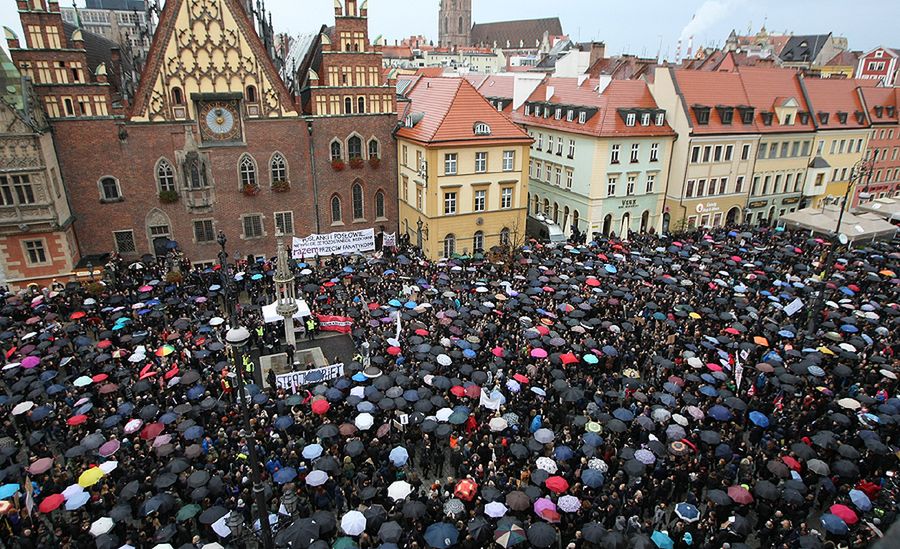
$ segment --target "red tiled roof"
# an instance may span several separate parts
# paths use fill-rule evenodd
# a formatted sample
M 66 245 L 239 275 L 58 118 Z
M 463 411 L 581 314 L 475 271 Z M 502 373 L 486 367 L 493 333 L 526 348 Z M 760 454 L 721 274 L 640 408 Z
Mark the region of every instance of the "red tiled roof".
M 858 122 L 855 115 L 856 111 L 864 111 L 857 88 L 873 87 L 878 84 L 878 80 L 804 78 L 803 83 L 807 91 L 812 112 L 820 129 L 847 129 L 862 128 L 868 125 L 867 121 Z M 837 115 L 838 111 L 848 113 L 846 125 L 840 122 Z M 824 124 L 819 116 L 820 112 L 829 113 L 828 123 Z
M 524 115 L 524 104 L 511 115 L 516 122 L 532 126 L 549 128 L 574 133 L 604 137 L 621 136 L 654 136 L 675 135 L 669 125 L 655 126 L 655 120 L 648 126 L 639 125 L 627 126 L 617 110 L 621 108 L 648 109 L 659 109 L 646 83 L 640 80 L 612 80 L 602 94 L 597 92 L 599 80 L 587 79 L 579 87 L 577 78 L 556 78 L 550 77 L 538 87 L 529 98 L 530 102 L 548 102 L 559 105 L 596 108 L 600 110 L 584 124 L 577 123 L 577 119 L 570 122 L 564 117 L 557 121 L 553 115 L 547 118 Z M 552 87 L 552 96 L 546 97 Z
M 768 126 L 762 123 L 760 113 L 764 111 L 773 112 L 776 107 L 782 107 L 791 99 L 797 101 L 799 112 L 809 112 L 810 110 L 805 100 L 797 72 L 792 70 L 773 68 L 747 67 L 739 67 L 737 71 L 741 79 L 748 100 L 746 104 L 756 108 L 754 122 L 759 132 L 768 133 L 793 132 L 807 132 L 816 130 L 811 117 L 805 125 L 798 118 L 794 120 L 793 126 L 784 126 L 779 123 L 777 117 L 773 117 L 772 124 Z M 735 115 L 735 125 L 742 125 Z
M 477 88 L 480 93 L 486 97 L 512 99 L 514 94 L 515 80 L 515 76 L 497 76 L 491 75 L 486 78 Z
M 900 123 L 900 88 L 867 87 L 862 89 L 862 93 L 868 110 L 869 116 L 873 124 L 895 124 Z M 886 110 L 882 110 L 882 117 L 877 117 L 875 108 L 876 106 L 885 107 L 895 107 L 893 116 L 888 116 Z
M 858 55 L 851 51 L 842 51 L 836 55 L 826 63 L 826 66 L 851 66 L 855 68 L 858 63 Z
M 412 128 L 402 127 L 397 132 L 398 136 L 424 143 L 452 143 L 463 144 L 496 141 L 515 141 L 530 142 L 531 138 L 518 126 L 497 110 L 467 81 L 461 78 L 421 78 L 412 90 L 405 95 L 412 101 L 406 113 L 414 117 L 418 114 L 424 115 Z M 477 122 L 484 122 L 491 127 L 491 134 L 487 136 L 475 136 L 474 127 Z
M 426 67 L 424 68 L 420 68 L 415 72 L 416 76 L 420 76 L 432 78 L 435 77 L 440 77 L 443 75 L 444 71 L 443 67 Z
M 740 105 L 750 105 L 750 101 L 745 90 L 739 72 L 713 72 L 689 70 L 673 70 L 672 74 L 684 98 L 694 134 L 745 133 L 754 133 L 758 131 L 755 123 L 747 125 L 741 123 L 736 112 L 734 122 L 730 125 L 723 125 L 715 108 L 719 105 L 736 107 Z M 700 105 L 710 108 L 709 124 L 700 125 L 697 121 L 693 106 Z M 771 110 L 771 102 L 765 110 Z
M 412 49 L 408 46 L 382 46 L 382 53 L 384 57 L 391 58 L 412 58 Z

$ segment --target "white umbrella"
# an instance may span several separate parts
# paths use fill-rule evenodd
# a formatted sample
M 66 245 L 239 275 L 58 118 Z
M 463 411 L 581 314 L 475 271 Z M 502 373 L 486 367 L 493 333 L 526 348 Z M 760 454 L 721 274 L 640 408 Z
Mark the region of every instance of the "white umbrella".
M 591 458 L 588 462 L 588 468 L 597 470 L 604 473 L 608 471 L 608 466 L 605 461 L 599 458 Z
M 114 526 L 114 520 L 108 517 L 104 517 L 99 519 L 92 523 L 90 529 L 90 533 L 95 537 L 108 533 Z
M 118 466 L 118 461 L 107 461 L 101 464 L 97 467 L 101 470 L 106 474 L 108 474 L 115 470 Z
M 153 547 L 152 549 L 174 549 L 174 548 L 171 544 L 165 543 L 161 543 L 163 544 L 158 544 Z
M 314 470 L 307 475 L 306 480 L 306 484 L 310 486 L 319 486 L 325 484 L 328 478 L 328 474 L 324 471 L 320 470 Z
M 843 398 L 838 400 L 837 404 L 842 407 L 846 409 L 855 410 L 859 409 L 861 407 L 860 403 L 856 400 L 851 398 Z
M 569 495 L 564 496 L 560 497 L 557 503 L 557 507 L 561 510 L 565 512 L 572 513 L 577 512 L 581 508 L 581 504 L 580 499 L 575 496 Z
M 388 495 L 392 500 L 397 501 L 405 499 L 412 491 L 412 487 L 407 481 L 394 481 L 388 488 Z
M 365 531 L 366 523 L 367 522 L 365 517 L 360 511 L 353 510 L 344 515 L 341 520 L 341 530 L 346 534 L 350 536 L 355 536 L 359 535 Z
M 438 421 L 443 422 L 447 422 L 450 416 L 452 415 L 453 411 L 450 407 L 446 407 L 439 410 L 435 413 L 435 417 Z
M 553 440 L 555 436 L 553 432 L 550 429 L 542 428 L 537 430 L 534 434 L 534 438 L 539 442 L 543 444 L 547 444 Z
M 209 324 L 211 326 L 217 326 L 221 325 L 226 321 L 221 317 L 214 317 L 210 319 Z
M 508 422 L 501 417 L 495 417 L 490 420 L 489 425 L 491 431 L 497 432 L 505 430 L 508 426 Z
M 499 502 L 491 502 L 485 505 L 484 511 L 487 516 L 494 518 L 499 518 L 504 516 L 508 510 L 508 509 L 503 503 Z
M 203 549 L 224 549 L 224 547 L 220 544 L 216 542 L 205 544 L 200 548 Z
M 676 423 L 682 426 L 687 426 L 688 424 L 688 420 L 685 416 L 676 413 L 672 415 L 672 420 Z
M 68 500 L 82 492 L 84 492 L 84 488 L 79 485 L 78 483 L 71 485 L 64 490 L 61 494 L 65 500 Z
M 357 428 L 364 431 L 368 430 L 372 427 L 374 423 L 374 419 L 372 415 L 368 413 L 360 413 L 355 420 L 355 424 Z
M 448 355 L 444 354 L 439 354 L 436 359 L 436 360 L 440 365 L 444 366 L 448 366 L 452 364 L 452 360 Z
M 25 413 L 31 410 L 34 406 L 34 402 L 30 401 L 25 401 L 16 405 L 12 410 L 12 415 L 17 416 Z
M 558 469 L 556 463 L 553 459 L 546 457 L 539 457 L 536 461 L 536 467 L 549 473 L 552 474 L 556 473 Z

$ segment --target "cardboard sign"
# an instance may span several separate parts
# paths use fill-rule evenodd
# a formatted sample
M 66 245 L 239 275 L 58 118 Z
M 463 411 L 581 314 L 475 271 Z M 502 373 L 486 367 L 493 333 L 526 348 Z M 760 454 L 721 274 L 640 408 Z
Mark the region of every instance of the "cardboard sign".
M 334 365 L 297 372 L 291 372 L 276 376 L 276 387 L 284 389 L 295 394 L 299 388 L 306 385 L 318 383 L 335 379 L 344 375 L 344 366 L 342 362 Z

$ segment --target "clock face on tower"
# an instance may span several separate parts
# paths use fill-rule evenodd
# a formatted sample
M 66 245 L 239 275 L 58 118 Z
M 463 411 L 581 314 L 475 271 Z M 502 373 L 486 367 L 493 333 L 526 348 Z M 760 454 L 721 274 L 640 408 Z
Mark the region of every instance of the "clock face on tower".
M 212 142 L 235 142 L 241 140 L 240 116 L 237 103 L 230 101 L 211 101 L 200 104 L 199 113 L 199 120 L 203 141 L 207 143 Z

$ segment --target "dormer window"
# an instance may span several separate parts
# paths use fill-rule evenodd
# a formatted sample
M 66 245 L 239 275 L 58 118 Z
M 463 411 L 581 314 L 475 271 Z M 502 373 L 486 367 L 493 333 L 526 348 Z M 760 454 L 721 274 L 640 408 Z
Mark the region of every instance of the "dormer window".
M 818 114 L 819 122 L 822 124 L 828 124 L 829 117 L 829 113 L 825 112 L 819 112 Z
M 628 113 L 626 117 L 626 126 L 627 126 L 631 127 L 635 125 L 636 117 L 635 113 Z
M 696 119 L 699 125 L 708 125 L 709 123 L 710 108 L 703 106 L 694 106 L 693 108 Z
M 524 112 L 525 116 L 530 116 L 531 112 L 531 108 L 530 105 L 526 104 L 525 107 Z
M 656 116 L 656 126 L 663 126 L 665 123 L 665 113 L 663 112 L 659 112 Z
M 574 111 L 570 109 L 568 111 L 567 109 L 567 114 L 566 119 L 568 122 L 572 122 L 574 118 Z
M 755 111 L 754 107 L 744 106 L 739 106 L 738 109 L 740 113 L 742 123 L 746 125 L 747 124 L 752 124 Z
M 858 124 L 863 124 L 865 121 L 865 113 L 862 111 L 856 111 L 855 113 L 855 117 Z
M 894 106 L 888 106 L 886 110 L 888 118 L 889 117 L 894 117 L 896 113 L 896 107 Z
M 491 135 L 491 129 L 489 125 L 483 122 L 479 122 L 474 125 L 474 132 L 476 136 L 486 136 Z
M 542 109 L 540 105 L 536 105 L 535 108 L 535 116 L 540 117 L 541 115 L 541 111 Z
M 775 113 L 769 112 L 762 112 L 761 115 L 762 120 L 764 125 L 767 126 L 771 126 L 773 122 L 774 114 Z
M 733 124 L 733 108 L 726 106 L 717 106 L 716 108 L 720 119 L 722 124 L 729 125 Z
M 837 117 L 839 121 L 842 125 L 846 125 L 847 123 L 848 117 L 848 113 L 846 112 L 837 112 Z
M 551 110 L 549 106 L 543 108 L 543 116 L 545 119 L 550 117 L 551 111 Z
M 808 112 L 799 112 L 798 115 L 799 120 L 801 124 L 808 124 L 810 116 Z
M 649 126 L 650 124 L 650 114 L 648 113 L 643 113 L 641 116 L 641 125 L 644 126 Z
M 877 118 L 882 118 L 883 116 L 884 111 L 884 107 L 882 106 L 876 106 L 874 107 L 875 113 Z
M 555 110 L 555 119 L 557 120 L 561 120 L 562 116 L 562 109 L 558 107 Z
M 785 114 L 784 116 L 783 125 L 788 126 L 792 126 L 794 121 L 793 119 L 793 115 L 791 114 Z
M 586 112 L 582 111 L 580 111 L 578 116 L 578 120 L 579 124 L 585 124 L 586 122 Z
M 412 128 L 414 124 L 413 123 L 412 117 L 411 115 L 407 115 L 405 119 L 405 127 L 410 128 Z

